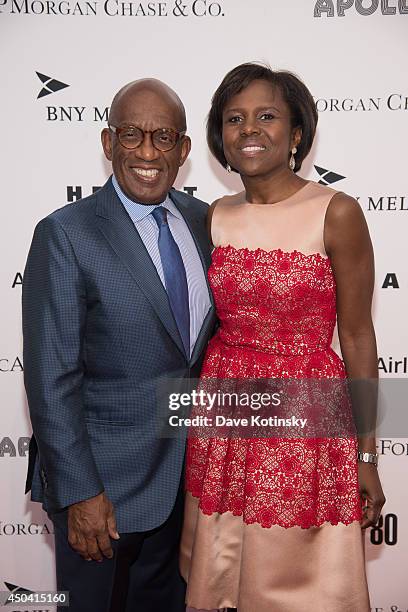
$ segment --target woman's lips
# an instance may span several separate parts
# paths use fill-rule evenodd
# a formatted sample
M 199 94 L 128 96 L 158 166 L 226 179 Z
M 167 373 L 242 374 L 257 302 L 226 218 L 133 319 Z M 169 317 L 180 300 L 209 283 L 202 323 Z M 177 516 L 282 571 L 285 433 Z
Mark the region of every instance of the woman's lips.
M 261 145 L 246 145 L 246 146 L 240 149 L 240 152 L 246 156 L 251 156 L 249 157 L 255 156 L 262 152 L 266 150 L 266 147 L 265 147 Z

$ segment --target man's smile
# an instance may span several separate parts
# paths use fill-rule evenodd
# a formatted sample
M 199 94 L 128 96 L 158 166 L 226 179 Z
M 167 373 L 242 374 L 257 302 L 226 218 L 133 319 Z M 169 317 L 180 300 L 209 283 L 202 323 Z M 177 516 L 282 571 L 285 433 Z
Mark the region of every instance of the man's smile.
M 135 178 L 145 183 L 151 183 L 156 182 L 160 174 L 160 169 L 156 168 L 145 168 L 137 166 L 139 167 L 129 167 Z

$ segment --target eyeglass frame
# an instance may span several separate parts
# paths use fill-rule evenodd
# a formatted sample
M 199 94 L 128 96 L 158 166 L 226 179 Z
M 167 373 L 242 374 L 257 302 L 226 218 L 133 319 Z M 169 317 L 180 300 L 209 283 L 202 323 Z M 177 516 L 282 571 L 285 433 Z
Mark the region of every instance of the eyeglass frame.
M 108 124 L 108 129 L 115 134 L 118 138 L 119 142 L 121 146 L 128 150 L 134 150 L 138 148 L 143 143 L 146 134 L 151 134 L 151 140 L 153 147 L 157 150 L 161 152 L 168 152 L 173 150 L 177 145 L 180 141 L 181 137 L 185 135 L 187 131 L 186 129 L 178 131 L 172 128 L 157 128 L 154 130 L 144 130 L 138 126 L 130 124 L 122 127 Z M 153 134 L 162 130 L 167 130 L 171 132 L 177 136 L 176 143 L 169 149 L 161 150 L 156 147 L 153 141 Z M 127 147 L 121 142 L 120 137 L 120 131 L 130 128 L 134 128 L 140 130 L 143 134 L 143 138 L 140 143 L 140 144 L 135 147 Z

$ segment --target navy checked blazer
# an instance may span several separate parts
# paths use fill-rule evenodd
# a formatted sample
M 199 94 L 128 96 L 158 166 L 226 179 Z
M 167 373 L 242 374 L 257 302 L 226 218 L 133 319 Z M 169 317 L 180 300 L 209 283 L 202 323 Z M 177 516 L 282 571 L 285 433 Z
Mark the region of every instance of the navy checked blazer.
M 105 186 L 93 195 L 55 211 L 40 222 L 36 227 L 24 274 L 23 295 L 24 376 L 33 430 L 30 448 L 26 491 L 31 490 L 31 500 L 41 501 L 49 514 L 105 491 L 114 506 L 119 532 L 146 531 L 161 525 L 171 513 L 178 490 L 183 466 L 185 443 L 183 439 L 159 438 L 157 431 L 157 407 L 156 394 L 158 382 L 168 377 L 180 378 L 198 375 L 203 353 L 213 329 L 215 320 L 213 302 L 205 319 L 189 362 L 186 357 L 165 289 L 134 225 L 116 194 L 109 178 Z M 170 196 L 184 218 L 192 234 L 205 271 L 210 265 L 210 248 L 205 225 L 207 204 L 172 188 Z

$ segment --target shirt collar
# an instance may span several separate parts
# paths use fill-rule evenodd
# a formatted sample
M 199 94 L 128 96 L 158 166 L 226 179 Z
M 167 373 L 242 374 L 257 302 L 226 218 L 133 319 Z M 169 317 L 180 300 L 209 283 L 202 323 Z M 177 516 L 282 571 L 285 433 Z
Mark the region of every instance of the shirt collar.
M 168 194 L 166 198 L 161 204 L 148 205 L 133 201 L 123 192 L 114 174 L 112 177 L 112 183 L 116 193 L 132 220 L 135 223 L 142 220 L 152 213 L 155 208 L 162 206 L 169 212 L 179 219 L 183 217 Z

